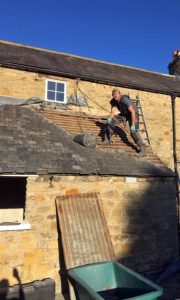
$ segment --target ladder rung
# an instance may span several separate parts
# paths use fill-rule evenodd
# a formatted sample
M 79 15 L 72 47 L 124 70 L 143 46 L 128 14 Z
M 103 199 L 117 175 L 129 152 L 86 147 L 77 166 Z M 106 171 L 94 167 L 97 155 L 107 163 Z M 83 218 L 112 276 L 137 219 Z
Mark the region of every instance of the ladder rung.
M 133 103 L 136 105 L 138 112 L 138 114 L 140 118 L 140 120 L 138 119 L 139 126 L 140 124 L 142 128 L 143 126 L 143 129 L 138 129 L 140 132 L 145 133 L 146 137 L 145 140 L 147 140 L 150 145 L 150 140 L 148 134 L 147 128 L 146 127 L 146 123 L 144 117 L 143 111 L 140 99 L 139 98 L 138 96 L 136 99 L 133 99 Z

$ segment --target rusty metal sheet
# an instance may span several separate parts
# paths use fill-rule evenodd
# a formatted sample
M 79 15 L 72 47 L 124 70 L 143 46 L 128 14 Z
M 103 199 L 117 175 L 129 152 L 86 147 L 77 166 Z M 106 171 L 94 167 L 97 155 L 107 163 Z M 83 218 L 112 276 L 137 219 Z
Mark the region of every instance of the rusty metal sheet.
M 87 264 L 99 262 L 116 260 L 106 221 L 102 209 L 100 197 L 98 193 L 84 193 L 75 195 L 59 196 L 56 198 L 56 202 L 58 215 L 62 237 L 62 242 L 66 267 L 68 269 Z

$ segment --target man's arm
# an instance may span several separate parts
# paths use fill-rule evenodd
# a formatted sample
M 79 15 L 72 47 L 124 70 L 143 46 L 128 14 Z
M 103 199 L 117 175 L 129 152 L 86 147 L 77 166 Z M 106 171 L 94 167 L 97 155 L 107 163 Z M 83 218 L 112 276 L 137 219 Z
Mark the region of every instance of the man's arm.
M 113 118 L 115 115 L 116 111 L 116 107 L 112 106 L 111 107 L 111 112 L 109 118 Z
M 132 124 L 130 125 L 135 125 L 136 123 L 136 114 L 134 109 L 132 105 L 131 104 L 128 108 L 129 112 L 130 110 L 131 116 L 131 122 Z
M 112 126 L 113 118 L 115 115 L 116 111 L 116 107 L 112 106 L 111 107 L 111 112 L 107 120 L 107 122 L 110 126 L 111 124 Z

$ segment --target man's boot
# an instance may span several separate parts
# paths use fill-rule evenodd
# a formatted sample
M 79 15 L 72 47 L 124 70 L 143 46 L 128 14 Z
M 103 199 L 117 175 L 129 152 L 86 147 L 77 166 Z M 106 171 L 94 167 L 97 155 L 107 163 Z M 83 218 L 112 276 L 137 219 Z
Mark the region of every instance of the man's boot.
M 111 144 L 110 140 L 106 137 L 107 138 L 105 138 L 97 143 L 99 144 L 97 145 L 104 145 Z
M 113 138 L 115 134 L 114 131 L 113 126 L 109 125 L 108 126 L 104 132 L 103 135 L 102 141 L 101 141 L 97 144 L 101 145 L 112 144 L 113 142 Z
M 139 146 L 139 150 L 140 150 L 137 155 L 139 157 L 145 157 L 146 156 L 145 151 L 145 145 L 143 144 Z
M 103 136 L 101 141 L 98 142 L 98 145 L 104 145 L 111 144 L 111 135 L 109 134 L 107 134 L 107 131 L 104 136 Z
M 145 157 L 146 156 L 145 151 L 146 145 L 143 144 L 139 146 L 139 152 L 134 155 L 134 156 L 138 158 Z

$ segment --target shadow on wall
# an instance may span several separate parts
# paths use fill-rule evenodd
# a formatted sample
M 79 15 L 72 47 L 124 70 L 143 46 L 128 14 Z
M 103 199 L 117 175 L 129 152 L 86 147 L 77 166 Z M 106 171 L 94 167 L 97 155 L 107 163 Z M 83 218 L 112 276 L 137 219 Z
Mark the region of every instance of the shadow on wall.
M 16 278 L 19 285 L 18 292 L 18 296 L 15 296 L 15 298 L 12 294 L 12 298 L 9 294 L 10 288 L 8 279 L 2 279 L 0 282 L 0 299 L 3 300 L 9 299 L 12 300 L 25 300 L 24 292 L 23 291 L 20 277 L 17 269 L 15 267 L 13 270 L 13 276 Z M 17 289 L 16 290 L 17 292 Z
M 119 217 L 119 221 L 122 225 L 122 218 L 125 218 L 126 226 L 122 228 L 122 231 L 117 234 L 112 236 L 112 240 L 119 243 L 120 247 L 118 261 L 138 272 L 145 273 L 148 271 L 159 271 L 163 269 L 178 256 L 178 224 L 176 208 L 176 193 L 175 182 L 173 179 L 163 178 L 155 178 L 149 179 L 146 188 L 142 189 L 131 189 L 124 193 L 124 202 L 128 201 L 128 205 L 123 205 L 125 208 L 122 214 L 124 217 Z

